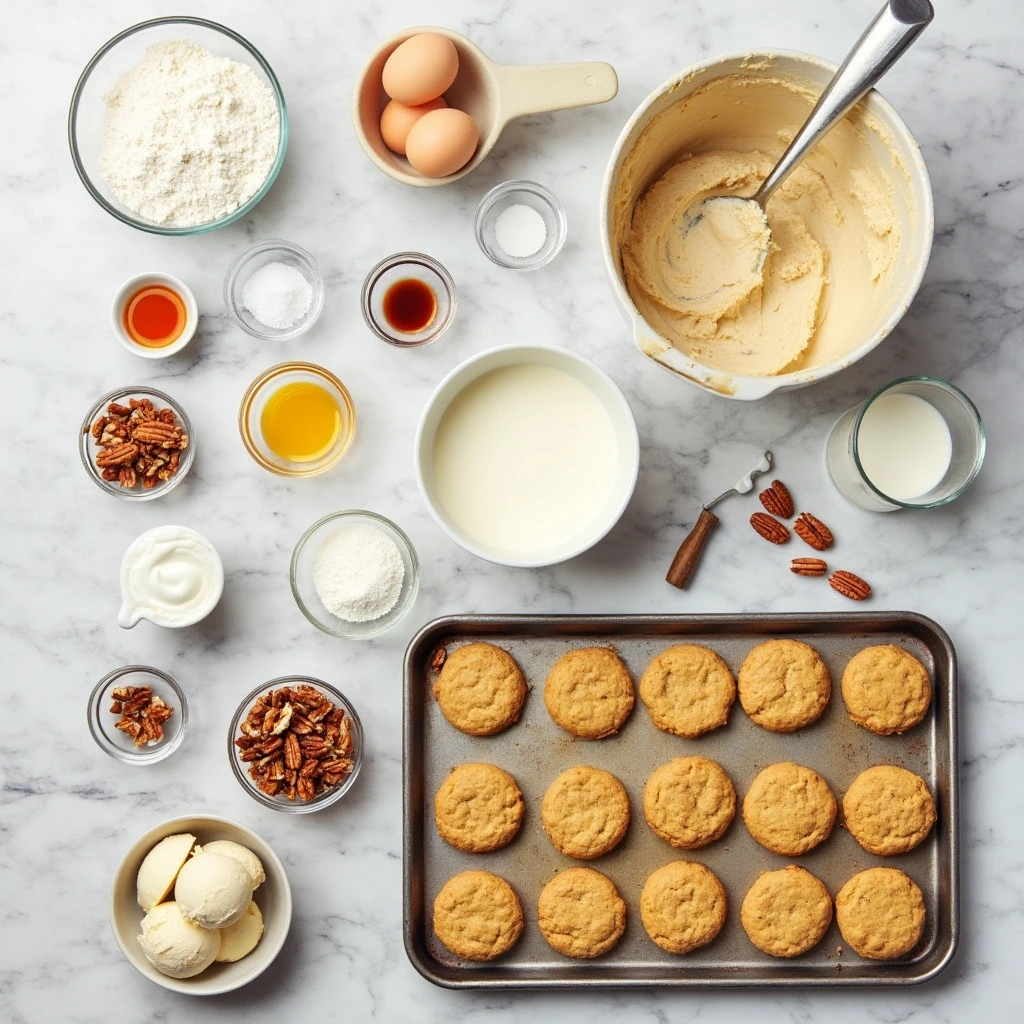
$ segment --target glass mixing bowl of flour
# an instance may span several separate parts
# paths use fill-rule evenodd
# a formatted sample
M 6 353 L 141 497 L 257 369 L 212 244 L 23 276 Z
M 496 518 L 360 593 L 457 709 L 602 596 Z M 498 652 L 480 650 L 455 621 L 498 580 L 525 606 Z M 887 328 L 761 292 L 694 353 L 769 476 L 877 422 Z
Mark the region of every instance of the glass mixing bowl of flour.
M 86 189 L 103 209 L 119 220 L 138 229 L 161 235 L 192 235 L 214 230 L 244 217 L 264 198 L 277 176 L 284 159 L 288 137 L 288 117 L 279 82 L 267 61 L 246 39 L 226 27 L 201 18 L 174 16 L 149 20 L 127 28 L 104 44 L 86 65 L 74 89 L 67 126 L 73 164 Z M 203 89 L 203 63 L 211 55 L 235 62 L 233 82 L 236 97 L 259 101 L 240 105 L 253 112 L 261 145 L 251 161 L 238 161 L 235 181 L 211 173 L 208 192 L 204 192 L 204 177 L 191 174 L 182 189 L 188 188 L 187 196 L 174 196 L 174 178 L 167 190 L 173 205 L 156 207 L 157 197 L 147 194 L 149 175 L 140 175 L 134 184 L 129 172 L 116 190 L 103 174 L 101 160 L 108 115 L 107 99 L 127 71 L 138 70 L 151 47 L 170 46 L 181 41 L 209 51 L 205 59 L 192 50 L 183 56 L 195 58 L 194 63 L 183 61 L 181 53 L 167 55 L 181 74 L 193 76 L 190 87 Z M 131 96 L 128 116 L 145 118 L 148 107 L 161 92 L 158 79 L 150 75 Z M 176 116 L 169 120 L 184 124 L 184 130 L 196 139 L 211 134 L 213 127 Z M 124 153 L 123 167 L 129 168 L 147 159 L 147 152 Z M 174 147 L 174 139 L 153 137 L 148 144 L 158 150 L 162 144 Z M 248 126 L 238 123 L 240 139 Z

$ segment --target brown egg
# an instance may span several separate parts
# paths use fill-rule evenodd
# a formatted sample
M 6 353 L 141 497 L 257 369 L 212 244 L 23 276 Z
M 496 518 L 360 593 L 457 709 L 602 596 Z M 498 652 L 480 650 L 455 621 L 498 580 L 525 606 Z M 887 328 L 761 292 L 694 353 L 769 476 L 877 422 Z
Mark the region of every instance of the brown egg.
M 440 96 L 452 85 L 458 73 L 459 59 L 455 44 L 445 36 L 434 33 L 421 33 L 404 41 L 389 55 L 382 72 L 383 87 L 389 97 L 409 106 L 421 105 Z
M 474 121 L 466 112 L 452 108 L 443 108 L 424 114 L 413 126 L 408 135 L 406 143 L 406 155 L 413 168 L 427 177 L 444 177 L 457 171 L 469 161 L 475 152 L 478 141 L 478 131 Z
M 446 102 L 441 96 L 419 106 L 408 106 L 392 99 L 384 109 L 381 115 L 380 126 L 381 137 L 388 148 L 399 155 L 405 155 L 407 137 L 413 125 L 425 114 L 433 110 L 446 107 Z

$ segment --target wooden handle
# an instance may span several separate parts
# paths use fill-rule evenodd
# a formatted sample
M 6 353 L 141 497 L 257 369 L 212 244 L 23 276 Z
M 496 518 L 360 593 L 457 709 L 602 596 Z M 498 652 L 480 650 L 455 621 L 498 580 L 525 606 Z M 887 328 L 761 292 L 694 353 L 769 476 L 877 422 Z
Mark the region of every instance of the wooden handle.
M 694 527 L 682 542 L 676 553 L 666 577 L 667 582 L 680 589 L 685 588 L 692 573 L 695 568 L 711 530 L 718 524 L 719 520 L 712 512 L 702 508 L 700 515 Z

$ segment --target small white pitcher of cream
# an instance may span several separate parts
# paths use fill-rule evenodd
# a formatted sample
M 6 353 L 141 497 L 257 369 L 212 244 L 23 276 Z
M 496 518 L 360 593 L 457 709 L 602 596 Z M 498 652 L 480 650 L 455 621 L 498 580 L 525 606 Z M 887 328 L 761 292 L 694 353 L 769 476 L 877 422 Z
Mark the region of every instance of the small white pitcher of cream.
M 122 603 L 117 622 L 124 628 L 131 628 L 143 617 L 160 626 L 176 628 L 192 625 L 206 617 L 218 603 L 223 591 L 224 577 L 222 561 L 212 544 L 199 533 L 186 527 L 167 525 L 148 530 L 139 536 L 127 549 L 121 563 L 120 580 Z
M 952 502 L 963 493 L 980 471 L 985 453 L 985 433 L 978 410 L 964 393 L 948 382 L 925 376 L 899 378 L 877 391 L 862 404 L 846 412 L 833 427 L 826 444 L 826 462 L 834 484 L 849 501 L 865 510 L 889 512 L 902 508 L 935 508 Z

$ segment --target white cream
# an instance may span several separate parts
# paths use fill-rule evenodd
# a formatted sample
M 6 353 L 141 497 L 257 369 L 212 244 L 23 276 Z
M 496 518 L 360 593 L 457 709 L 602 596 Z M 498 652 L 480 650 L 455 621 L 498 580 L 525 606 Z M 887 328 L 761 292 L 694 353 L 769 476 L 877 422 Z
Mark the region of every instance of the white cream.
M 491 370 L 468 385 L 449 405 L 438 424 L 432 451 L 432 471 L 439 506 L 457 529 L 489 555 L 525 558 L 571 546 L 574 537 L 585 535 L 610 498 L 618 469 L 618 443 L 610 415 L 598 397 L 581 381 L 565 371 L 543 364 L 518 364 Z
M 122 601 L 117 623 L 125 628 L 130 628 L 143 618 L 166 627 L 182 627 L 198 622 L 212 611 L 223 591 L 223 566 L 217 551 L 202 535 L 188 528 L 172 525 L 154 528 L 142 534 L 129 546 L 122 560 L 120 578 Z

